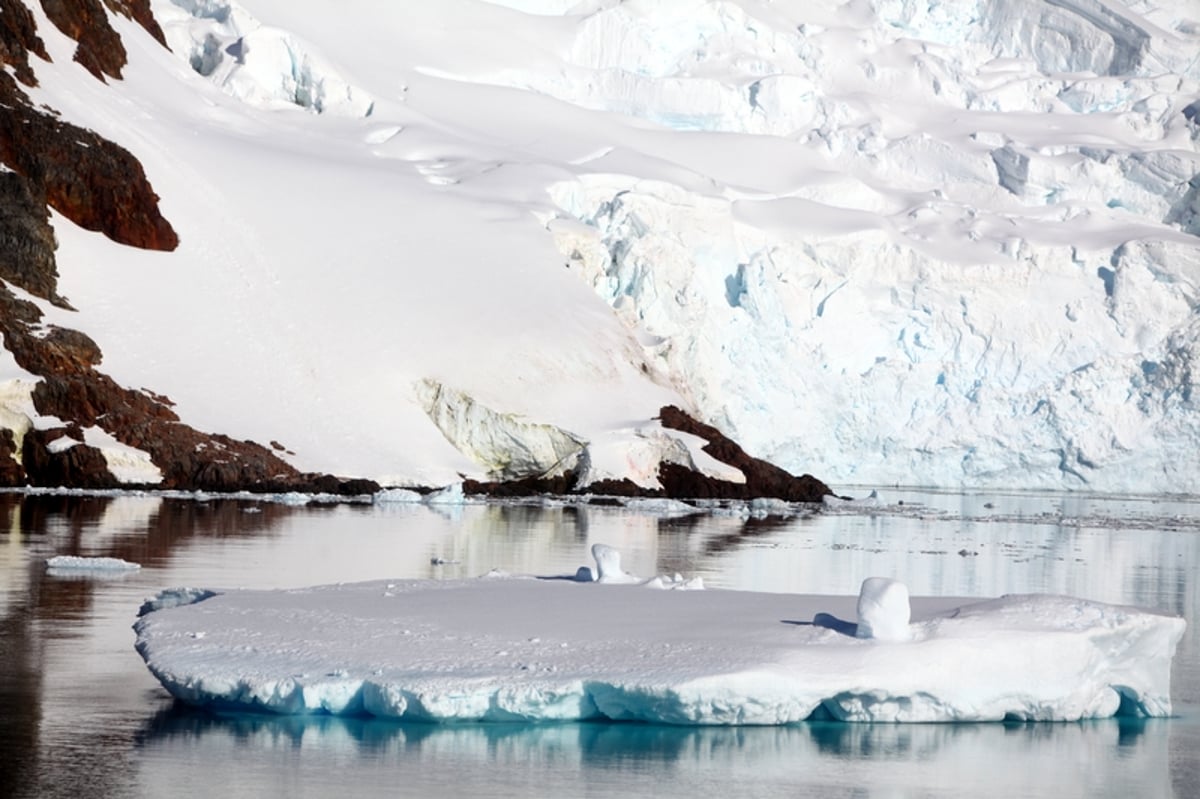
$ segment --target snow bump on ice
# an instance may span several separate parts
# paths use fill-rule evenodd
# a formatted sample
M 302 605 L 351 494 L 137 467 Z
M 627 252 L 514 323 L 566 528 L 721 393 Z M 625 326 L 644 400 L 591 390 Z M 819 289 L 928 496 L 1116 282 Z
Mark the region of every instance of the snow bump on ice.
M 152 673 L 173 696 L 192 705 L 216 709 L 294 714 L 362 714 L 409 720 L 533 721 L 602 719 L 679 724 L 788 724 L 812 718 L 900 722 L 1079 719 L 1117 715 L 1164 716 L 1171 714 L 1169 666 L 1186 624 L 1182 618 L 1068 597 L 1013 596 L 957 607 L 947 600 L 920 600 L 918 618 L 910 622 L 908 591 L 896 581 L 869 579 L 862 586 L 859 627 L 820 610 L 847 608 L 847 598 L 730 591 L 662 591 L 663 581 L 605 580 L 622 572 L 616 550 L 604 546 L 596 553 L 601 579 L 536 579 L 497 574 L 474 580 L 370 582 L 279 591 L 166 592 L 137 620 L 137 648 Z

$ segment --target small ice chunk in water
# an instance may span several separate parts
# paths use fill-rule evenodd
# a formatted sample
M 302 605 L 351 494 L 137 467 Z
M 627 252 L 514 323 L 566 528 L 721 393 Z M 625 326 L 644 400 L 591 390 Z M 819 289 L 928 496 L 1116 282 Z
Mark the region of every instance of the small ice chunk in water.
M 856 634 L 858 638 L 872 638 L 883 641 L 897 642 L 910 640 L 911 636 L 909 625 L 911 614 L 909 593 L 905 584 L 891 579 L 880 577 L 872 577 L 864 580 L 861 587 L 856 610 L 859 618 Z
M 110 557 L 91 557 L 69 556 L 54 556 L 46 560 L 46 567 L 52 571 L 134 571 L 141 568 L 140 564 Z

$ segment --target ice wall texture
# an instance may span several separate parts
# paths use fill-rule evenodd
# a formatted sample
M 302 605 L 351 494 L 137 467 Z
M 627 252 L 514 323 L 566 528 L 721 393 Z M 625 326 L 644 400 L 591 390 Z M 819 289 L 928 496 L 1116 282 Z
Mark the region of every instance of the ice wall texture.
M 759 455 L 791 468 L 809 468 L 832 482 L 1195 492 L 1200 416 L 1196 393 L 1200 243 L 1200 7 L 1188 2 L 1132 3 L 1069 0 L 936 3 L 880 0 L 874 3 L 625 3 L 579 18 L 566 71 L 508 78 L 583 106 L 633 115 L 708 143 L 708 158 L 677 157 L 684 177 L 622 173 L 613 153 L 553 189 L 561 208 L 588 226 L 559 233 L 562 248 L 603 296 L 646 334 L 663 368 L 707 416 Z
M 652 368 L 704 417 L 758 456 L 838 486 L 856 483 L 1194 493 L 1200 425 L 1196 393 L 1200 243 L 1200 7 L 1192 0 L 965 0 L 958 2 L 895 0 L 459 0 L 441 6 L 407 5 L 384 54 L 336 49 L 336 32 L 399 12 L 351 2 L 324 28 L 269 0 L 156 0 L 155 7 L 175 51 L 232 95 L 250 103 L 388 121 L 388 96 L 399 93 L 410 125 L 438 130 L 406 157 L 430 164 L 431 181 L 464 188 L 544 222 L 568 265 L 629 323 Z M 373 71 L 389 56 L 386 81 Z

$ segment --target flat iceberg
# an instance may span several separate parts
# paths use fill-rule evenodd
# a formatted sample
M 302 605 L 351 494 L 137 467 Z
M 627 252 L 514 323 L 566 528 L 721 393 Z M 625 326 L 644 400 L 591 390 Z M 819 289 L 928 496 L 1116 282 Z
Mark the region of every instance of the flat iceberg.
M 47 570 L 51 572 L 120 572 L 135 571 L 141 568 L 140 564 L 110 557 L 97 557 L 67 556 L 53 556 L 46 560 Z
M 135 626 L 138 651 L 167 692 L 189 704 L 218 710 L 350 714 L 425 721 L 559 721 L 604 719 L 690 725 L 788 724 L 813 719 L 902 722 L 1033 720 L 1064 721 L 1117 715 L 1170 716 L 1170 665 L 1186 625 L 1183 618 L 1064 596 L 1013 595 L 982 602 L 908 597 L 904 584 L 869 577 L 857 599 L 873 628 L 837 618 L 854 613 L 856 597 L 823 597 L 723 590 L 665 591 L 661 580 L 613 583 L 490 574 L 482 579 L 383 581 L 270 591 L 228 590 L 178 606 L 179 592 L 166 592 L 172 601 L 148 604 Z

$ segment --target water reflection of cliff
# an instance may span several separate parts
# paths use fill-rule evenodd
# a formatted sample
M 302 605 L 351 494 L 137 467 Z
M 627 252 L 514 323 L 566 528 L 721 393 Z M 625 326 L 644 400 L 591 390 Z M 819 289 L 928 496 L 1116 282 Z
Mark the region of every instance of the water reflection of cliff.
M 71 658 L 72 640 L 83 635 L 99 589 L 128 575 L 53 576 L 46 572 L 45 559 L 57 554 L 120 558 L 146 565 L 165 565 L 182 542 L 197 537 L 252 537 L 268 532 L 297 509 L 288 506 L 239 502 L 200 502 L 133 495 L 114 497 L 68 495 L 34 495 L 0 492 L 0 751 L 3 755 L 0 771 L 0 796 L 33 796 L 43 794 L 48 773 L 54 773 L 57 786 L 77 784 L 80 795 L 106 795 L 120 786 L 106 784 L 106 777 L 118 778 L 119 770 L 91 765 L 88 759 L 106 748 L 101 738 L 128 734 L 113 728 L 74 731 L 79 739 L 87 737 L 90 745 L 79 747 L 63 736 L 60 719 L 46 720 L 43 702 L 51 656 Z M 86 658 L 86 648 L 74 657 Z

